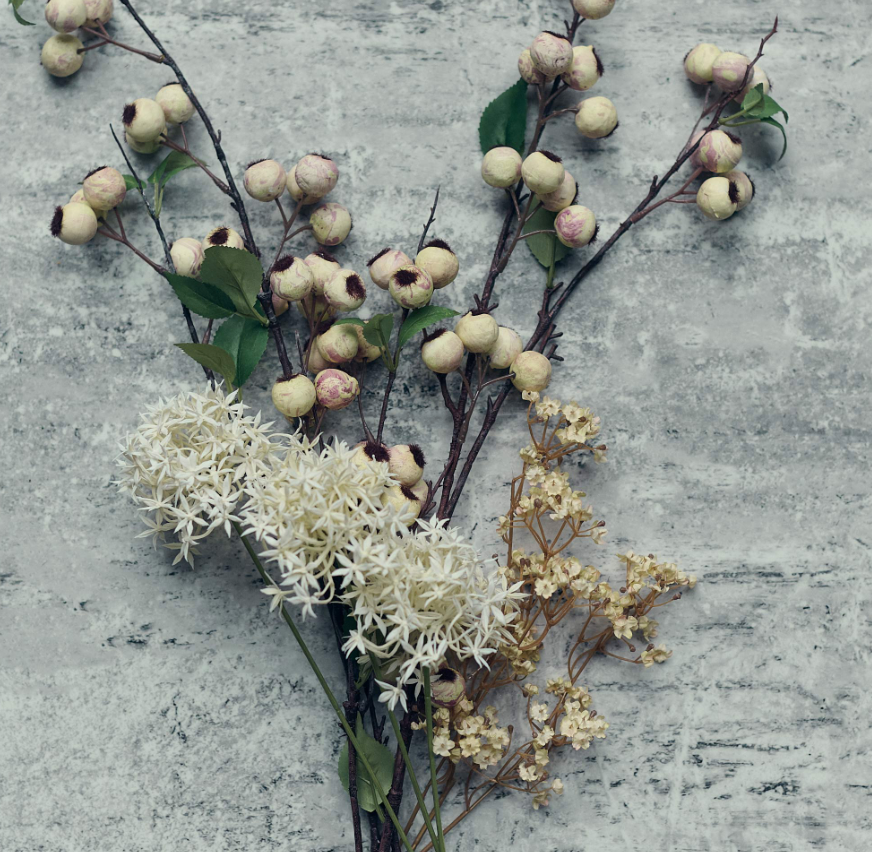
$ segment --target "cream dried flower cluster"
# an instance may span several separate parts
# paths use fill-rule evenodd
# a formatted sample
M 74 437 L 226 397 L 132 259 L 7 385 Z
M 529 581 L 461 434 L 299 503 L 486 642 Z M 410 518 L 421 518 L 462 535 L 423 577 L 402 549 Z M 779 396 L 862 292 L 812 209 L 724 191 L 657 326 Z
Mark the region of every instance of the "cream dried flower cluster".
M 341 596 L 357 622 L 344 646 L 346 653 L 375 654 L 378 658 L 390 661 L 389 670 L 397 669 L 395 684 L 381 682 L 382 698 L 392 707 L 406 704 L 405 686 L 416 682 L 420 671 L 425 666 L 436 669 L 449 654 L 457 660 L 472 660 L 479 666 L 486 666 L 486 658 L 510 637 L 508 629 L 516 615 L 514 601 L 519 597 L 518 586 L 511 586 L 495 571 L 487 571 L 474 547 L 443 521 L 419 521 L 413 531 L 401 524 L 375 529 L 351 542 L 345 555 L 338 556 L 340 567 L 335 573 L 343 576 L 346 586 Z
M 197 544 L 222 526 L 230 536 L 231 524 L 239 519 L 236 513 L 246 483 L 263 475 L 270 469 L 276 457 L 277 446 L 272 439 L 271 424 L 261 423 L 261 415 L 248 416 L 235 391 L 229 394 L 216 387 L 201 393 L 184 393 L 150 407 L 142 414 L 140 427 L 125 439 L 119 461 L 122 472 L 118 483 L 143 510 L 148 530 L 139 537 L 151 536 L 177 552 L 174 564 L 184 559 L 192 563 Z

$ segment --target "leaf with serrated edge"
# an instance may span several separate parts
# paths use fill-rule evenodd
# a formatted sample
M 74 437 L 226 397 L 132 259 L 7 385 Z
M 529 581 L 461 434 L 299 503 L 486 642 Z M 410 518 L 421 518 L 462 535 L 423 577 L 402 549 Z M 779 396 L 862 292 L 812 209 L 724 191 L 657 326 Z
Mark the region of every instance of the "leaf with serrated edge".
M 196 343 L 182 343 L 175 345 L 200 364 L 222 375 L 228 388 L 233 387 L 235 382 L 236 368 L 232 356 L 222 348 L 211 344 Z
M 479 136 L 482 153 L 487 153 L 492 147 L 503 146 L 511 147 L 523 154 L 526 128 L 527 98 L 527 85 L 525 81 L 519 80 L 491 102 L 482 113 L 479 126 Z
M 210 319 L 218 319 L 228 317 L 234 314 L 235 306 L 231 299 L 224 293 L 218 289 L 195 279 L 171 273 L 164 273 L 166 277 L 182 304 L 198 315 Z
M 568 255 L 572 251 L 558 241 L 554 234 L 537 234 L 524 240 L 530 251 L 540 264 L 548 270 L 551 266 L 552 262 L 557 263 Z M 524 225 L 523 234 L 533 231 L 553 229 L 557 214 L 539 207 Z
M 200 273 L 201 280 L 223 291 L 233 300 L 238 312 L 246 316 L 257 316 L 253 307 L 261 288 L 263 272 L 260 262 L 254 255 L 242 249 L 237 249 L 224 246 L 212 246 L 206 250 Z
M 398 338 L 398 348 L 402 349 L 413 336 L 424 329 L 443 319 L 458 315 L 457 311 L 442 306 L 428 305 L 412 311 L 408 316 L 400 330 Z

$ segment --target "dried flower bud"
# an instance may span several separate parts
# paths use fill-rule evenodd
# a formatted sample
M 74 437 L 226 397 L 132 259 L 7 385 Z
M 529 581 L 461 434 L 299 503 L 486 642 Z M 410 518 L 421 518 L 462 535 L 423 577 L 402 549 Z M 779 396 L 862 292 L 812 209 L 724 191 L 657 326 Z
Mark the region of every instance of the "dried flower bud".
M 127 191 L 124 177 L 118 170 L 110 167 L 102 167 L 91 172 L 85 179 L 83 183 L 83 193 L 85 202 L 95 210 L 108 210 L 116 207 L 123 202 Z
M 334 257 L 324 250 L 317 250 L 306 257 L 304 261 L 313 273 L 313 292 L 318 296 L 322 296 L 326 284 L 335 273 L 341 268 L 339 263 Z
M 518 390 L 539 392 L 547 388 L 551 378 L 552 369 L 550 360 L 540 353 L 535 351 L 524 351 L 517 356 L 510 367 L 512 374 L 512 383 Z
M 88 18 L 86 21 L 85 26 L 92 28 L 96 27 L 100 24 L 106 24 L 112 17 L 114 10 L 114 0 L 84 0 L 85 5 Z
M 311 410 L 316 400 L 316 393 L 314 384 L 309 378 L 303 375 L 297 375 L 289 379 L 280 378 L 272 387 L 272 401 L 278 411 L 288 420 L 305 415 Z
M 734 100 L 741 104 L 741 103 L 751 90 L 762 83 L 764 96 L 769 94 L 771 86 L 768 76 L 764 70 L 758 65 L 754 65 L 750 79 L 746 85 L 736 94 Z
M 272 293 L 271 300 L 273 311 L 276 317 L 283 315 L 290 307 L 290 303 L 275 293 Z
M 356 444 L 354 448 L 355 452 L 351 459 L 352 463 L 357 466 L 364 468 L 372 464 L 387 464 L 389 458 L 387 449 L 384 445 L 374 441 L 367 441 Z
M 224 246 L 239 249 L 244 249 L 244 242 L 241 236 L 234 229 L 224 226 L 220 226 L 210 231 L 204 239 L 202 244 L 204 251 L 211 247 L 218 246 Z
M 414 309 L 430 303 L 434 290 L 434 285 L 429 273 L 414 265 L 408 265 L 396 271 L 389 280 L 389 291 L 395 302 L 404 308 Z
M 319 372 L 314 381 L 317 401 L 320 405 L 330 410 L 340 410 L 352 403 L 359 393 L 359 385 L 357 379 L 342 371 L 334 368 L 329 368 Z
M 421 353 L 422 359 L 427 368 L 436 373 L 445 374 L 452 372 L 460 366 L 465 352 L 464 344 L 456 333 L 444 329 L 440 329 L 426 338 L 421 347 Z
M 543 73 L 536 69 L 533 63 L 530 50 L 526 48 L 521 54 L 518 61 L 518 70 L 522 79 L 529 84 L 537 85 L 545 82 L 547 78 Z
M 746 72 L 751 61 L 747 56 L 733 52 L 722 52 L 713 63 L 712 70 L 712 78 L 723 92 L 735 92 L 741 89 Z
M 575 179 L 568 170 L 565 170 L 563 180 L 558 189 L 553 192 L 537 196 L 543 208 L 552 212 L 558 212 L 564 209 L 574 201 L 577 193 L 577 185 Z
M 85 24 L 88 16 L 84 0 L 48 0 L 45 7 L 45 18 L 50 27 L 59 33 L 69 34 Z
M 323 357 L 320 352 L 317 346 L 317 337 L 309 350 L 307 369 L 309 372 L 317 374 L 326 369 L 333 368 L 334 364 Z
M 425 457 L 420 447 L 415 444 L 410 445 L 396 445 L 388 449 L 388 464 L 391 475 L 402 485 L 413 486 L 422 478 L 425 464 Z
M 455 670 L 448 667 L 441 667 L 431 680 L 431 700 L 438 706 L 448 708 L 454 707 L 465 695 L 465 681 L 461 674 Z
M 92 205 L 88 204 L 82 189 L 80 189 L 71 195 L 68 203 L 84 203 L 91 207 L 94 211 L 98 219 L 105 219 L 109 210 L 96 208 Z
M 592 211 L 581 205 L 572 205 L 559 213 L 555 220 L 554 225 L 557 237 L 566 247 L 577 248 L 585 246 L 595 238 L 597 231 L 596 218 Z
M 386 497 L 388 504 L 394 507 L 397 511 L 412 512 L 412 517 L 407 521 L 410 527 L 421 512 L 422 507 L 421 503 L 414 491 L 405 486 L 392 486 L 386 489 Z
M 501 146 L 490 149 L 484 156 L 481 166 L 481 174 L 484 181 L 490 186 L 498 188 L 506 188 L 515 184 L 521 177 L 522 157 L 515 149 L 507 146 Z
M 725 173 L 732 170 L 741 159 L 743 150 L 741 140 L 737 137 L 723 130 L 713 130 L 704 134 L 697 149 L 692 156 L 692 162 L 708 171 L 719 174 Z
M 564 35 L 547 31 L 536 36 L 530 47 L 530 54 L 533 66 L 547 78 L 553 78 L 569 70 L 573 61 L 573 51 L 571 41 Z
M 365 338 L 363 334 L 363 328 L 357 325 L 353 325 L 358 339 L 358 352 L 354 359 L 356 362 L 372 362 L 381 356 L 384 351 L 382 347 L 369 343 Z
M 523 344 L 517 332 L 507 327 L 499 327 L 497 340 L 489 354 L 491 368 L 504 369 L 509 368 L 514 360 L 523 350 Z
M 170 249 L 170 253 L 176 274 L 187 277 L 197 278 L 204 258 L 204 250 L 200 241 L 192 238 L 181 238 L 174 241 Z
M 735 184 L 738 196 L 737 201 L 737 212 L 743 210 L 753 199 L 755 195 L 755 187 L 753 182 L 747 174 L 738 170 L 733 170 L 723 176 Z
M 155 139 L 151 141 L 144 142 L 140 142 L 132 138 L 129 133 L 125 131 L 125 140 L 131 149 L 140 154 L 147 155 L 156 153 L 161 147 L 159 139 Z
M 684 60 L 684 68 L 687 78 L 697 84 L 712 82 L 713 78 L 713 64 L 722 53 L 721 49 L 712 43 L 700 43 L 687 54 Z
M 166 121 L 163 110 L 157 102 L 148 98 L 140 98 L 124 107 L 122 118 L 125 129 L 131 139 L 141 143 L 153 142 L 166 132 Z
M 429 242 L 417 255 L 415 259 L 415 265 L 429 274 L 435 289 L 442 289 L 455 279 L 459 269 L 459 263 L 457 257 L 446 242 L 437 239 Z
M 540 195 L 553 192 L 561 186 L 565 173 L 565 169 L 560 158 L 556 155 L 546 151 L 537 151 L 532 153 L 523 160 L 521 169 L 524 182 L 531 191 Z
M 356 356 L 358 349 L 358 339 L 353 325 L 343 324 L 332 326 L 324 332 L 316 337 L 316 344 L 321 354 L 325 359 L 333 364 L 343 363 L 351 360 Z
M 292 198 L 300 205 L 308 205 L 317 202 L 319 198 L 307 195 L 299 186 L 296 181 L 296 165 L 287 172 L 286 183 L 288 191 Z
M 272 291 L 286 300 L 295 302 L 308 296 L 314 287 L 314 277 L 312 271 L 303 259 L 289 255 L 285 255 L 276 262 L 271 271 L 270 278 L 270 284 Z
M 613 9 L 615 4 L 615 0 L 572 0 L 572 8 L 583 18 L 591 20 L 598 20 L 610 14 Z
M 335 186 L 338 180 L 339 173 L 336 164 L 332 159 L 316 154 L 308 154 L 299 161 L 295 168 L 295 180 L 300 190 L 308 196 L 316 198 L 321 198 L 327 195 Z
M 243 181 L 245 190 L 253 199 L 263 202 L 272 202 L 284 193 L 286 186 L 286 174 L 282 165 L 273 159 L 267 159 L 252 163 L 246 168 Z
M 334 202 L 328 202 L 317 207 L 310 216 L 310 223 L 313 228 L 313 236 L 320 245 L 333 246 L 340 244 L 347 238 L 352 226 L 352 220 L 348 210 L 343 206 Z
M 596 139 L 607 137 L 614 131 L 618 123 L 617 111 L 612 101 L 606 97 L 598 96 L 584 99 L 580 103 L 575 118 L 575 125 L 579 132 L 587 138 Z
M 418 500 L 423 506 L 429 495 L 429 485 L 423 479 L 409 488 Z
M 604 72 L 603 66 L 593 46 L 578 46 L 573 49 L 573 56 L 571 66 L 562 76 L 562 80 L 571 88 L 577 91 L 585 91 L 594 86 Z
M 96 214 L 90 206 L 84 203 L 69 203 L 61 207 L 56 208 L 50 227 L 51 234 L 67 244 L 74 245 L 81 245 L 87 243 L 96 235 L 98 224 Z
M 194 105 L 190 98 L 179 83 L 171 83 L 161 88 L 154 99 L 161 107 L 164 113 L 165 119 L 168 124 L 179 125 L 188 121 L 193 115 L 195 111 Z
M 469 312 L 460 319 L 455 328 L 455 332 L 468 351 L 478 354 L 489 352 L 497 342 L 499 331 L 499 327 L 496 321 L 490 314 Z
M 411 259 L 403 251 L 386 248 L 369 260 L 367 264 L 372 281 L 380 288 L 384 290 L 388 289 L 391 276 L 399 269 L 412 263 Z
M 366 296 L 366 288 L 360 276 L 351 269 L 339 269 L 331 278 L 324 287 L 323 295 L 328 304 L 342 312 L 352 311 L 358 308 L 364 303 Z
M 706 179 L 700 187 L 697 194 L 697 204 L 699 208 L 706 217 L 713 220 L 724 220 L 732 216 L 738 208 L 738 201 L 739 193 L 737 185 L 724 177 L 719 176 Z
M 85 46 L 76 36 L 68 35 L 55 35 L 49 38 L 43 46 L 41 54 L 41 62 L 46 71 L 53 76 L 61 78 L 70 76 L 80 69 L 83 63 L 84 55 L 77 52 Z

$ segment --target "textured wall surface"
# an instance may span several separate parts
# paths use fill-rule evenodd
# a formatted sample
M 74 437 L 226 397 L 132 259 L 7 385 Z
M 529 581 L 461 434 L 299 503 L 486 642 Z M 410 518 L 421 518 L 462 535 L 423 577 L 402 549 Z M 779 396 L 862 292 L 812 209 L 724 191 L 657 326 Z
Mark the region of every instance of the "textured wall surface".
M 856 850 L 872 838 L 869 631 L 870 264 L 868 159 L 872 78 L 868 0 L 729 0 L 715 7 L 697 0 L 619 0 L 615 13 L 587 30 L 608 68 L 595 93 L 612 97 L 621 113 L 621 130 L 604 143 L 580 142 L 570 121 L 549 126 L 548 146 L 562 153 L 607 233 L 639 202 L 652 175 L 670 165 L 697 113 L 699 96 L 681 74 L 681 57 L 700 40 L 751 53 L 777 11 L 783 23 L 763 62 L 791 116 L 791 151 L 776 167 L 781 142 L 773 128 L 745 132 L 746 164 L 760 191 L 753 206 L 723 225 L 703 221 L 693 208 L 669 207 L 631 232 L 577 295 L 562 319 L 564 364 L 555 371 L 553 393 L 592 406 L 602 416 L 611 462 L 578 473 L 611 534 L 604 548 L 578 555 L 612 572 L 617 550 L 652 551 L 701 576 L 699 588 L 662 614 L 661 638 L 676 652 L 670 663 L 647 670 L 604 659 L 589 668 L 589 686 L 612 725 L 607 740 L 554 766 L 568 788 L 551 809 L 534 813 L 522 796 L 487 802 L 449 840 L 453 849 L 609 850 L 637 844 L 655 852 Z M 67 81 L 52 80 L 38 65 L 47 27 L 17 28 L 3 9 L 0 185 L 3 189 L 0 326 L 2 553 L 0 557 L 0 847 L 7 852 L 315 851 L 351 849 L 347 804 L 335 776 L 339 739 L 315 680 L 279 620 L 268 616 L 255 574 L 238 544 L 215 540 L 194 573 L 140 539 L 137 513 L 111 484 L 116 445 L 146 403 L 197 384 L 198 372 L 171 344 L 186 339 L 178 303 L 157 277 L 113 242 L 68 248 L 47 236 L 50 214 L 95 164 L 121 164 L 108 132 L 126 100 L 155 93 L 168 71 L 113 49 L 88 55 L 84 70 Z M 234 168 L 265 155 L 290 163 L 309 150 L 331 151 L 343 173 L 334 197 L 353 209 L 357 227 L 339 255 L 354 268 L 386 243 L 412 250 L 437 183 L 443 187 L 436 231 L 458 250 L 462 271 L 446 298 L 461 308 L 480 285 L 500 220 L 501 201 L 478 178 L 477 121 L 484 104 L 514 80 L 516 55 L 541 28 L 556 29 L 569 12 L 561 0 L 251 2 L 140 2 L 141 10 L 174 53 L 217 123 Z M 488 553 L 523 437 L 522 407 L 507 404 L 458 515 Z M 422 442 L 436 471 L 444 458 L 448 425 L 431 377 L 415 366 L 399 382 L 388 438 Z M 197 236 L 233 218 L 223 199 L 198 172 L 186 172 L 168 191 L 165 219 L 172 236 Z M 499 286 L 500 320 L 529 333 L 542 273 L 523 249 Z M 338 685 L 329 627 L 323 618 L 305 630 Z M 150 224 L 130 200 L 126 219 L 135 242 L 157 254 Z M 275 364 L 273 353 L 252 379 L 251 402 L 266 402 Z M 264 247 L 276 241 L 274 209 L 254 209 L 254 227 Z M 121 8 L 113 28 L 123 41 L 144 42 Z M 194 147 L 209 159 L 204 132 L 193 122 Z M 356 439 L 351 417 L 336 422 Z

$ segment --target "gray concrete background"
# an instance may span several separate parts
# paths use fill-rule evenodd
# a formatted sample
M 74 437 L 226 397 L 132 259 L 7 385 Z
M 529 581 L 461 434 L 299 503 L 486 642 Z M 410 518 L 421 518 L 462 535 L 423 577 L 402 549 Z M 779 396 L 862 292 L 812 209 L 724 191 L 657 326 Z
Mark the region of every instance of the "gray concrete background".
M 870 45 L 867 1 L 731 0 L 716 6 L 694 0 L 620 0 L 614 15 L 588 29 L 608 69 L 596 90 L 618 104 L 621 131 L 604 143 L 580 142 L 570 122 L 550 129 L 548 146 L 564 155 L 607 234 L 640 199 L 651 176 L 671 163 L 696 114 L 698 97 L 681 73 L 681 57 L 700 40 L 751 53 L 777 11 L 783 24 L 763 63 L 790 115 L 790 153 L 776 166 L 780 140 L 773 129 L 745 132 L 746 166 L 760 189 L 755 204 L 723 225 L 702 221 L 692 208 L 668 209 L 633 231 L 585 285 L 562 318 L 564 365 L 555 372 L 554 394 L 590 405 L 602 416 L 612 461 L 578 473 L 611 532 L 607 547 L 578 555 L 614 572 L 614 553 L 629 547 L 673 559 L 702 578 L 697 590 L 663 615 L 661 636 L 676 656 L 650 671 L 602 660 L 589 669 L 596 705 L 613 723 L 606 740 L 555 765 L 568 791 L 550 810 L 536 813 L 517 795 L 486 804 L 450 838 L 454 849 L 600 850 L 636 844 L 654 851 L 858 849 L 870 840 L 869 627 L 869 265 Z M 151 272 L 113 243 L 70 248 L 48 238 L 48 218 L 92 166 L 120 161 L 106 130 L 129 98 L 153 95 L 168 72 L 115 50 L 89 54 L 83 71 L 65 83 L 49 79 L 37 62 L 48 27 L 17 28 L 3 10 L 2 48 L 3 289 L 0 326 L 3 551 L 0 566 L 0 848 L 14 852 L 294 849 L 304 852 L 351 849 L 346 803 L 334 774 L 339 740 L 315 681 L 277 619 L 269 618 L 254 573 L 237 544 L 216 541 L 193 573 L 139 539 L 136 512 L 110 485 L 116 444 L 146 403 L 197 383 L 197 371 L 170 344 L 186 339 L 178 304 Z M 310 149 L 332 152 L 343 173 L 334 198 L 352 208 L 357 226 L 340 256 L 356 268 L 385 243 L 413 248 L 436 184 L 443 190 L 436 231 L 458 250 L 462 271 L 446 298 L 461 308 L 480 285 L 501 215 L 498 199 L 479 182 L 476 125 L 483 105 L 514 80 L 516 54 L 542 28 L 557 28 L 569 5 L 558 0 L 461 2 L 143 2 L 139 4 L 210 109 L 234 166 L 268 155 L 290 164 Z M 507 406 L 458 515 L 488 553 L 523 437 L 521 406 Z M 388 438 L 421 441 L 438 471 L 449 426 L 429 376 L 414 368 L 402 375 Z M 168 191 L 165 218 L 172 236 L 196 236 L 233 219 L 223 200 L 198 173 L 187 172 Z M 523 250 L 500 285 L 500 320 L 528 333 L 542 273 Z M 337 673 L 325 619 L 306 630 L 334 679 Z M 274 211 L 253 205 L 255 230 L 265 248 L 276 240 Z M 127 221 L 137 243 L 157 253 L 147 220 L 128 203 Z M 272 356 L 253 378 L 251 401 L 263 403 L 276 368 Z M 121 8 L 113 29 L 135 45 L 144 41 Z M 195 147 L 209 157 L 203 134 L 193 121 Z M 338 422 L 355 439 L 352 418 Z

